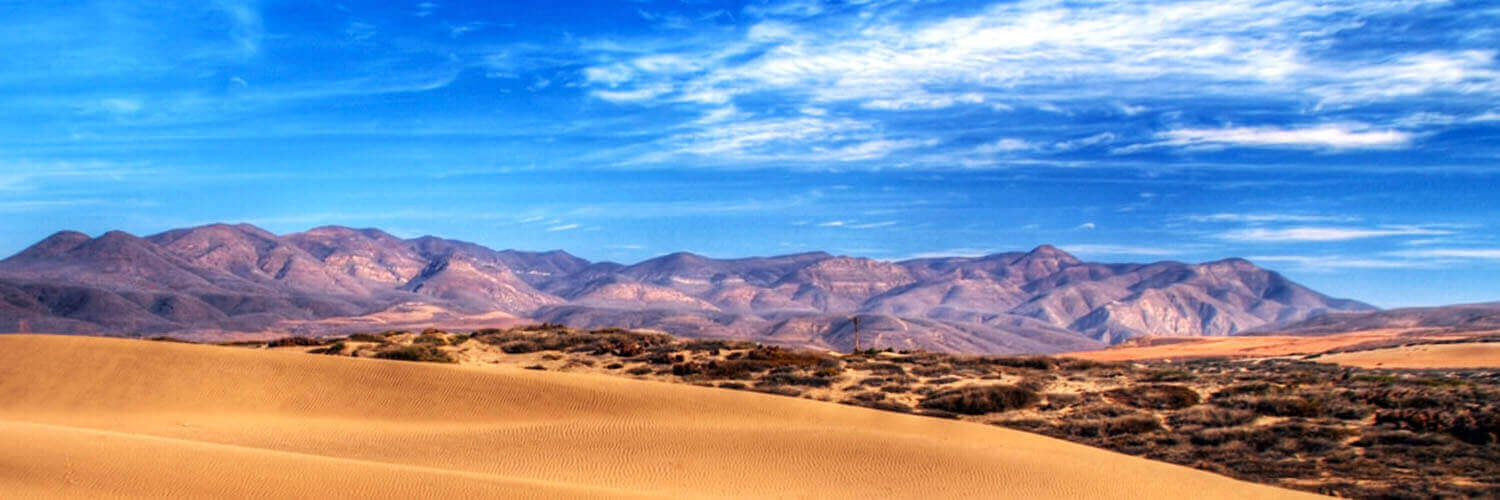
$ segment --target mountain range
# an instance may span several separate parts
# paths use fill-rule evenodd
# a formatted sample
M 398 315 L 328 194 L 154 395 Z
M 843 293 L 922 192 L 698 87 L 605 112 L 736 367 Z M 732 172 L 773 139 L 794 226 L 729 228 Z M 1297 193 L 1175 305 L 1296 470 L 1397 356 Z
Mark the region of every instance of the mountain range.
M 118 230 L 95 237 L 72 231 L 58 232 L 0 263 L 0 331 L 109 334 L 181 334 L 201 337 L 349 332 L 428 324 L 498 325 L 548 321 L 582 328 L 617 327 L 658 330 L 682 336 L 738 338 L 775 343 L 845 349 L 854 347 L 857 316 L 860 347 L 914 348 L 965 353 L 1044 353 L 1093 349 L 1141 336 L 1222 336 L 1295 323 L 1329 313 L 1375 311 L 1362 302 L 1328 297 L 1242 259 L 1189 263 L 1114 264 L 1085 262 L 1052 246 L 984 256 L 916 259 L 894 262 L 816 252 L 772 257 L 717 259 L 680 251 L 631 265 L 590 261 L 562 252 L 499 251 L 471 243 L 428 236 L 405 240 L 379 230 L 330 226 L 280 236 L 251 225 L 216 224 L 139 237 Z

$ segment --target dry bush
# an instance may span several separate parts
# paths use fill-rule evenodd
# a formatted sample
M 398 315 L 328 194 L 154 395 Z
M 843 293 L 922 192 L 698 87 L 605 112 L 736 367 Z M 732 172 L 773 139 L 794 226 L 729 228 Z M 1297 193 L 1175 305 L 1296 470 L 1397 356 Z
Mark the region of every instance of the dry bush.
M 937 377 L 951 375 L 954 371 L 952 366 L 947 364 L 940 364 L 936 365 L 930 365 L 918 366 L 911 369 L 911 374 L 924 377 Z
M 319 339 L 310 337 L 299 337 L 294 336 L 290 337 L 285 337 L 274 340 L 267 343 L 268 347 L 305 346 L 319 346 L 324 345 L 323 341 Z
M 396 346 L 375 353 L 375 358 L 405 361 L 424 362 L 455 363 L 456 361 L 447 353 L 431 345 L 411 345 L 407 346 Z
M 1147 433 L 1161 429 L 1161 425 L 1155 416 L 1142 413 L 1133 413 L 1119 416 L 1099 418 L 1095 417 L 1078 419 L 1070 418 L 1063 425 L 1063 431 L 1070 435 L 1084 437 L 1103 437 Z
M 925 408 L 970 415 L 977 415 L 1021 409 L 1036 405 L 1040 400 L 1039 393 L 1012 385 L 988 385 L 963 387 L 940 392 L 924 399 L 920 405 Z
M 337 355 L 343 353 L 347 346 L 344 341 L 338 341 L 324 348 L 310 350 L 309 353 L 316 354 Z
M 1162 410 L 1172 410 L 1184 408 L 1198 404 L 1201 399 L 1198 393 L 1190 388 L 1181 385 L 1161 384 L 1139 385 L 1107 391 L 1106 396 L 1117 402 L 1140 408 Z
M 808 375 L 796 373 L 775 373 L 769 374 L 762 378 L 757 382 L 757 386 L 794 386 L 817 387 L 828 387 L 834 383 L 837 379 L 812 375 Z
M 1251 411 L 1203 406 L 1187 409 L 1173 414 L 1168 417 L 1168 423 L 1175 427 L 1186 427 L 1190 426 L 1203 427 L 1230 427 L 1248 424 L 1257 418 L 1256 414 Z
M 1044 395 L 1046 403 L 1044 409 L 1052 410 L 1056 410 L 1077 405 L 1084 399 L 1082 395 L 1071 393 L 1048 393 Z
M 1489 445 L 1500 440 L 1500 409 L 1493 406 L 1488 408 L 1452 410 L 1448 409 L 1401 409 L 1376 411 L 1375 423 L 1418 432 L 1439 432 L 1448 434 L 1467 443 L 1477 445 Z
M 351 341 L 363 342 L 380 343 L 387 342 L 384 337 L 376 335 L 364 333 L 358 333 L 347 336 L 347 339 Z
M 989 362 L 995 365 L 1015 368 L 1019 368 L 1048 371 L 1058 368 L 1059 362 L 1054 358 L 1043 356 L 1017 356 L 1013 357 L 1009 357 L 989 358 Z

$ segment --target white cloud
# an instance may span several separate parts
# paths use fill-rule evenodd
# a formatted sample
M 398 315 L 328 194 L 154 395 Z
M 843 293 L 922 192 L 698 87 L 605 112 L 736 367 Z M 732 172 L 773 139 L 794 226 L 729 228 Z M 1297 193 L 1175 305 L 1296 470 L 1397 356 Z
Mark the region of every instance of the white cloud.
M 135 113 L 143 109 L 144 105 L 140 99 L 128 98 L 108 98 L 100 101 L 99 106 L 105 111 L 118 114 L 128 114 Z
M 1037 146 L 1023 139 L 1011 138 L 1004 138 L 999 140 L 981 145 L 975 148 L 975 152 L 981 154 L 1005 153 L 1035 149 Z
M 546 231 L 549 232 L 554 232 L 572 230 L 582 226 L 579 224 L 564 224 L 547 228 Z
M 1300 270 L 1319 272 L 1327 272 L 1348 269 L 1401 269 L 1435 267 L 1429 263 L 1416 262 L 1408 260 L 1335 255 L 1312 256 L 1296 255 L 1260 255 L 1247 257 L 1248 260 L 1264 265 L 1270 263 L 1270 268 L 1280 264 L 1290 265 Z
M 1434 248 L 1429 249 L 1398 251 L 1388 253 L 1391 255 L 1411 258 L 1428 259 L 1456 259 L 1479 260 L 1495 260 L 1500 261 L 1500 248 Z
M 1374 228 L 1337 227 L 1319 226 L 1306 226 L 1285 228 L 1250 228 L 1227 231 L 1217 235 L 1219 239 L 1247 242 L 1326 242 L 1397 236 L 1430 235 L 1451 234 L 1452 231 L 1412 226 L 1394 226 Z
M 1074 228 L 1076 230 L 1092 230 L 1096 229 L 1096 224 L 1093 222 L 1086 222 Z
M 612 90 L 596 90 L 590 93 L 594 96 L 611 102 L 618 103 L 645 101 L 658 97 L 670 91 L 670 88 L 665 86 L 648 86 L 633 89 L 616 91 Z
M 846 225 L 846 222 L 841 220 L 834 220 L 826 222 L 822 223 L 816 225 L 819 227 L 842 227 Z
M 1112 132 L 1104 132 L 1081 138 L 1059 142 L 1053 145 L 1053 148 L 1060 151 L 1065 151 L 1111 143 L 1118 137 Z
M 1182 129 L 1166 131 L 1157 135 L 1165 141 L 1161 144 L 1176 146 L 1225 146 L 1264 147 L 1303 147 L 1341 149 L 1390 148 L 1405 146 L 1411 142 L 1412 134 L 1396 130 L 1373 130 L 1369 126 L 1356 124 L 1344 124 L 1297 128 L 1265 127 L 1233 127 L 1206 129 Z
M 877 222 L 853 224 L 846 226 L 852 229 L 873 229 L 893 226 L 898 223 L 895 221 L 880 221 L 882 222 Z
M 1282 222 L 1351 222 L 1361 220 L 1357 217 L 1350 216 L 1274 213 L 1217 213 L 1202 215 L 1189 215 L 1184 218 L 1197 222 L 1230 222 L 1253 223 Z

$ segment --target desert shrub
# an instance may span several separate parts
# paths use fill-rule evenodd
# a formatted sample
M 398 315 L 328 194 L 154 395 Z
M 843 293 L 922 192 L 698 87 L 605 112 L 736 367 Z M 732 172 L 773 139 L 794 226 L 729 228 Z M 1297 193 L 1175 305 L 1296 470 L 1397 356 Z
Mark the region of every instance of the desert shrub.
M 351 341 L 366 342 L 379 343 L 383 343 L 386 341 L 384 337 L 376 335 L 364 333 L 358 333 L 347 336 L 347 339 Z
M 1168 417 L 1168 423 L 1175 427 L 1195 426 L 1204 427 L 1230 427 L 1247 424 L 1255 420 L 1256 415 L 1251 411 L 1203 406 L 1187 409 L 1173 414 Z
M 1180 369 L 1155 369 L 1148 372 L 1141 380 L 1151 382 L 1177 382 L 1190 381 L 1195 379 L 1196 375 L 1189 371 Z
M 1078 404 L 1084 399 L 1081 395 L 1073 393 L 1047 393 L 1045 396 L 1046 406 L 1051 409 L 1058 409 L 1073 406 Z
M 818 369 L 814 374 L 821 377 L 834 377 L 842 374 L 843 370 L 836 366 L 825 366 Z
M 502 344 L 499 346 L 502 351 L 509 354 L 521 354 L 535 352 L 540 349 L 536 343 L 525 340 L 516 340 Z
M 347 346 L 344 341 L 338 341 L 324 348 L 311 350 L 310 353 L 316 354 L 337 355 L 343 353 L 343 352 Z
M 1027 408 L 1038 403 L 1040 399 L 1039 393 L 1019 387 L 1007 385 L 988 385 L 963 387 L 939 392 L 923 400 L 920 405 L 925 408 L 941 410 L 970 415 L 976 415 Z
M 653 348 L 673 344 L 674 340 L 669 335 L 635 332 L 616 329 L 604 329 L 591 332 L 583 332 L 554 325 L 539 325 L 506 330 L 487 329 L 475 332 L 471 338 L 502 347 L 503 351 L 508 344 L 515 353 L 545 351 L 589 352 L 597 355 L 610 354 L 625 357 L 639 356 Z
M 1041 392 L 1049 386 L 1050 386 L 1056 375 L 1046 374 L 1033 374 L 1023 377 L 1021 381 L 1016 384 L 1017 386 L 1033 392 Z
M 625 366 L 621 363 L 615 362 L 609 364 L 605 366 L 606 369 L 615 370 L 622 368 Z
M 1263 395 L 1268 394 L 1276 390 L 1276 387 L 1269 383 L 1263 382 L 1252 382 L 1225 387 L 1215 392 L 1210 396 L 1210 400 L 1221 400 L 1243 395 Z
M 1017 356 L 1015 357 L 1007 357 L 991 358 L 989 361 L 995 365 L 1016 368 L 1021 368 L 1039 370 L 1052 370 L 1058 367 L 1058 362 L 1053 358 L 1042 356 Z
M 803 395 L 803 390 L 795 387 L 783 385 L 768 385 L 756 384 L 751 390 L 764 393 L 786 396 L 792 396 L 794 397 Z
M 887 396 L 886 393 L 870 391 L 866 391 L 853 394 L 849 396 L 849 401 L 871 403 L 869 402 L 881 401 L 885 400 Z
M 1350 432 L 1340 427 L 1292 422 L 1285 422 L 1275 425 L 1260 427 L 1208 428 L 1194 432 L 1190 437 L 1190 442 L 1202 446 L 1221 446 L 1234 442 L 1238 442 L 1247 448 L 1259 452 L 1274 451 L 1286 454 L 1303 453 L 1318 453 L 1337 447 L 1337 441 L 1348 437 Z
M 627 374 L 639 376 L 649 374 L 653 372 L 652 368 L 648 366 L 637 366 L 633 367 L 626 371 Z
M 910 387 L 903 385 L 896 384 L 892 384 L 881 387 L 881 391 L 887 393 L 906 393 L 911 391 Z
M 911 373 L 918 376 L 927 377 L 937 377 L 953 374 L 953 366 L 945 364 L 939 365 L 928 365 L 913 367 Z
M 1139 410 L 1136 410 L 1127 406 L 1111 404 L 1094 404 L 1078 408 L 1069 414 L 1069 418 L 1112 418 L 1126 415 L 1139 414 Z
M 862 379 L 858 382 L 858 385 L 869 386 L 879 386 L 885 384 L 888 380 L 884 377 L 877 377 L 869 377 Z
M 375 358 L 405 361 L 451 363 L 457 362 L 449 354 L 431 345 L 412 345 L 408 346 L 399 346 L 375 353 Z
M 1293 396 L 1241 396 L 1214 402 L 1225 407 L 1251 410 L 1262 415 L 1288 417 L 1302 417 L 1307 418 L 1320 416 L 1329 410 L 1326 400 L 1315 397 Z
M 1377 430 L 1363 435 L 1354 444 L 1355 446 L 1368 447 L 1381 445 L 1386 446 L 1412 447 L 1417 446 L 1434 446 L 1446 443 L 1438 434 L 1418 433 L 1407 430 Z
M 737 382 L 725 382 L 717 384 L 717 387 L 721 388 L 739 390 L 744 390 L 748 388 L 745 384 Z
M 1197 392 L 1185 386 L 1165 384 L 1154 384 L 1150 385 L 1139 385 L 1107 391 L 1106 396 L 1115 401 L 1139 408 L 1165 410 L 1173 410 L 1195 405 L 1200 402 L 1200 397 Z
M 267 343 L 267 347 L 305 346 L 319 346 L 323 345 L 323 341 L 310 337 L 294 337 L 285 337 L 274 340 Z
M 417 337 L 412 340 L 413 343 L 442 344 L 446 345 L 448 343 L 446 336 L 440 333 L 423 333 L 422 335 Z
M 792 373 L 776 373 L 765 376 L 757 382 L 757 386 L 778 386 L 785 385 L 815 387 L 828 387 L 835 381 L 835 379 L 812 375 L 807 375 Z
M 562 355 L 554 353 L 546 353 L 541 356 L 542 360 L 554 361 L 562 359 Z
M 928 382 L 929 384 L 938 385 L 942 385 L 949 384 L 961 381 L 963 379 L 956 377 L 944 377 L 942 378 L 934 379 Z
M 1051 424 L 1047 420 L 1039 418 L 1021 418 L 1017 419 L 1010 419 L 991 422 L 995 425 L 1015 429 L 1036 432 L 1049 428 Z
M 546 370 L 546 367 L 542 365 L 538 364 L 535 364 L 524 367 L 524 369 L 531 370 Z
M 1161 429 L 1161 424 L 1154 416 L 1146 414 L 1136 413 L 1114 417 L 1102 418 L 1068 419 L 1062 427 L 1064 432 L 1070 435 L 1084 437 L 1103 437 L 1147 433 Z
M 776 346 L 761 346 L 746 353 L 743 359 L 753 361 L 760 361 L 772 366 L 791 366 L 809 368 L 834 367 L 840 366 L 839 360 L 830 356 L 813 352 L 792 350 Z
M 1458 398 L 1441 390 L 1435 389 L 1383 388 L 1363 392 L 1357 395 L 1357 399 L 1383 409 L 1424 409 L 1450 406 L 1457 402 Z
M 891 363 L 869 363 L 864 367 L 875 373 L 880 373 L 906 375 L 907 373 L 905 368 L 900 365 Z
M 671 373 L 676 376 L 686 377 L 698 374 L 704 372 L 704 365 L 700 363 L 691 362 L 672 364 Z
M 1451 410 L 1447 409 L 1401 409 L 1376 411 L 1375 423 L 1418 432 L 1440 432 L 1448 434 L 1462 441 L 1476 445 L 1486 445 L 1500 441 L 1500 408 L 1491 407 L 1476 410 L 1470 409 Z

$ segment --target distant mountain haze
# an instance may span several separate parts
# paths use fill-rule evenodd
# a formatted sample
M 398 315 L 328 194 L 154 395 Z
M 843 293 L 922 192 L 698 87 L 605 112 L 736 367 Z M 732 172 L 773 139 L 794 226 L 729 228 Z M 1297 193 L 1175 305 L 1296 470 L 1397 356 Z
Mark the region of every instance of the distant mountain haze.
M 853 316 L 859 316 L 860 346 L 988 354 L 1061 352 L 1094 349 L 1142 336 L 1225 336 L 1300 322 L 1327 314 L 1375 311 L 1373 306 L 1350 300 L 1330 298 L 1239 258 L 1205 263 L 1111 264 L 1084 262 L 1052 246 L 979 257 L 930 258 L 892 262 L 817 252 L 771 257 L 716 259 L 681 251 L 631 265 L 588 261 L 564 252 L 497 251 L 477 244 L 428 236 L 405 240 L 379 230 L 331 226 L 280 236 L 250 225 L 215 224 L 140 237 L 116 231 L 96 237 L 60 231 L 0 263 L 0 332 L 26 328 L 37 332 L 109 334 L 322 334 L 446 322 L 527 321 L 560 323 L 581 328 L 614 327 L 658 330 L 685 337 L 720 337 L 845 350 L 854 346 Z

